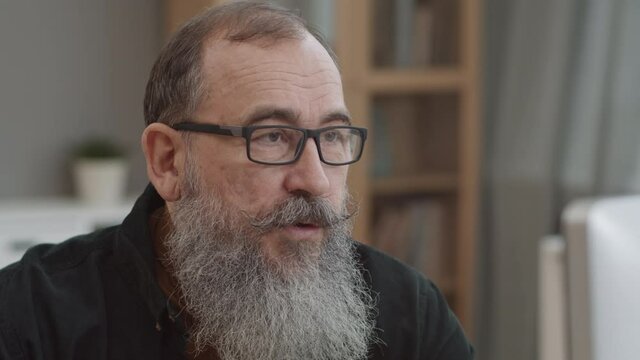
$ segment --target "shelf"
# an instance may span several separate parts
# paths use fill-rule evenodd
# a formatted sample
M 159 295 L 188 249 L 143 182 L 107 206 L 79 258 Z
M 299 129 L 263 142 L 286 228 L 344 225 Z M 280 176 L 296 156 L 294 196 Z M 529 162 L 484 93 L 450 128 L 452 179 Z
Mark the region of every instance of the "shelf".
M 427 175 L 417 175 L 384 177 L 373 179 L 373 192 L 377 195 L 399 195 L 417 193 L 443 193 L 456 191 L 458 183 L 456 175 L 448 174 L 431 174 Z
M 401 93 L 414 92 L 437 91 L 457 90 L 461 89 L 464 84 L 464 78 L 462 72 L 457 68 L 436 68 L 424 70 L 419 69 L 387 70 L 375 70 L 365 77 L 365 82 L 366 86 L 370 91 L 378 93 Z
M 376 239 L 381 216 L 406 203 L 425 201 L 442 202 L 442 236 L 448 247 L 432 253 L 442 253 L 446 261 L 428 274 L 445 294 L 468 334 L 473 338 L 473 304 L 474 298 L 473 275 L 475 269 L 479 170 L 479 83 L 481 31 L 481 1 L 459 0 L 439 0 L 419 1 L 401 8 L 400 3 L 383 0 L 356 0 L 335 2 L 339 14 L 336 39 L 340 39 L 338 55 L 343 62 L 343 82 L 346 101 L 354 118 L 361 119 L 363 125 L 372 129 L 370 161 L 364 163 L 352 182 L 362 195 L 362 204 L 354 234 L 357 239 Z M 411 22 L 399 20 L 407 17 L 397 16 L 398 9 L 412 12 Z M 417 47 L 427 41 L 427 54 Z M 410 257 L 399 254 L 401 260 L 412 261 Z M 398 38 L 406 43 L 399 45 Z

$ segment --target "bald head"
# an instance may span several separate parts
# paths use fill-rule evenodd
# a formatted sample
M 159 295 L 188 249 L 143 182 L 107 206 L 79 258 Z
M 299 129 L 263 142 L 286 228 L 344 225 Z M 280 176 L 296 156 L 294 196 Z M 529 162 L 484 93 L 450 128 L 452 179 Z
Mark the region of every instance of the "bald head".
M 184 24 L 164 47 L 152 69 L 147 85 L 144 102 L 144 113 L 146 125 L 159 121 L 169 125 L 189 119 L 198 107 L 207 91 L 207 86 L 215 88 L 216 84 L 205 84 L 202 64 L 205 44 L 211 41 L 220 40 L 239 43 L 249 42 L 268 47 L 286 40 L 303 40 L 310 34 L 320 43 L 335 62 L 335 56 L 318 32 L 309 27 L 303 19 L 293 12 L 269 3 L 241 1 L 211 8 Z

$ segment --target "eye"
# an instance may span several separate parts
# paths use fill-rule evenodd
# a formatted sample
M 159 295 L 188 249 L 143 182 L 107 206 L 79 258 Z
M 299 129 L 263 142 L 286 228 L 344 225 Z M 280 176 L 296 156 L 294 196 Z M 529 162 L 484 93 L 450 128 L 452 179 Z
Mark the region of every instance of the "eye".
M 338 130 L 330 130 L 322 133 L 322 141 L 325 142 L 329 143 L 340 142 L 342 139 L 342 135 L 340 131 Z
M 285 129 L 261 129 L 254 132 L 252 136 L 251 141 L 257 145 L 265 145 L 263 146 L 272 145 L 276 145 L 285 144 L 290 141 L 290 136 Z
M 274 131 L 264 135 L 265 140 L 269 141 L 270 142 L 275 142 L 279 141 L 282 137 L 283 136 L 281 132 L 278 132 Z

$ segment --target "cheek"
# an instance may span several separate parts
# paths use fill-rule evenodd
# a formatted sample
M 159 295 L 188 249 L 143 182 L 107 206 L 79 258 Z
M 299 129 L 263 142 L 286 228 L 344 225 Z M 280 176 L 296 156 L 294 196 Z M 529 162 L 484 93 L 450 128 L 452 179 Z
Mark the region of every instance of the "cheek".
M 246 157 L 245 149 L 238 144 L 234 146 L 215 146 L 211 144 L 205 144 L 199 153 L 217 154 L 207 159 L 201 159 L 200 173 L 204 178 L 203 180 L 206 188 L 213 190 L 221 196 L 223 200 L 241 210 L 251 211 L 262 203 L 266 194 L 274 193 L 274 177 L 265 176 L 264 170 L 250 162 Z
M 347 181 L 347 167 L 335 167 L 337 168 L 332 168 L 326 173 L 329 178 L 331 186 L 330 193 L 331 201 L 337 205 L 341 205 L 348 192 Z
M 291 195 L 286 190 L 284 185 L 286 176 L 286 172 L 281 168 L 275 167 L 264 167 L 260 165 L 240 162 L 217 164 L 208 167 L 207 180 L 209 187 L 217 189 L 225 201 L 240 210 L 246 211 L 253 215 L 268 209 L 271 209 L 275 204 Z M 328 195 L 328 199 L 338 210 L 347 195 L 347 188 L 346 184 L 347 172 L 347 167 L 327 167 L 324 172 L 330 183 L 330 189 Z
M 220 167 L 222 183 L 220 187 L 223 191 L 224 197 L 239 209 L 254 214 L 266 208 L 272 207 L 272 205 L 286 196 L 282 188 L 282 180 L 279 174 L 273 174 L 267 169 L 254 168 L 253 166 L 229 166 Z

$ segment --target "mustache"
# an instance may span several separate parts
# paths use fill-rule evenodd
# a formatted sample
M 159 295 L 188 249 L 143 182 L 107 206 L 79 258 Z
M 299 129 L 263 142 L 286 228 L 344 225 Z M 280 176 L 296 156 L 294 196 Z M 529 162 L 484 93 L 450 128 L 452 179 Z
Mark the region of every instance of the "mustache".
M 252 227 L 259 231 L 267 231 L 292 225 L 301 224 L 308 224 L 321 227 L 330 228 L 340 225 L 351 219 L 357 212 L 352 205 L 351 200 L 347 199 L 341 210 L 336 210 L 328 199 L 317 197 L 311 198 L 303 196 L 295 196 L 286 199 L 276 204 L 269 210 L 255 216 L 249 216 L 249 221 Z

